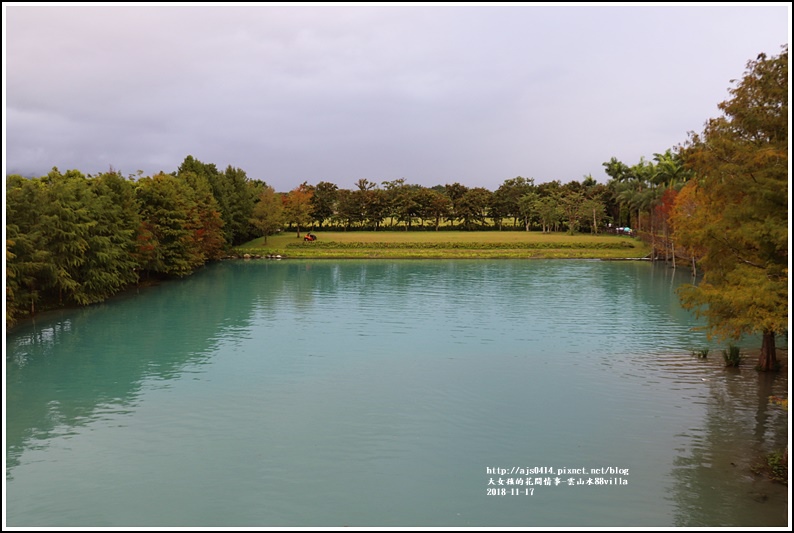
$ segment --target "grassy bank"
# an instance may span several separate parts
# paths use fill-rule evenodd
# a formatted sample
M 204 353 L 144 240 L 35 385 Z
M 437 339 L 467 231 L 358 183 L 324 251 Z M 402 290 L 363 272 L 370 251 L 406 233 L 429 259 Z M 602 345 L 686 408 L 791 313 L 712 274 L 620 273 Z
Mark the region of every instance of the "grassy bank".
M 650 253 L 650 248 L 638 240 L 626 236 L 553 233 L 511 231 L 465 232 L 432 232 L 428 231 L 416 232 L 371 231 L 363 232 L 330 232 L 314 231 L 319 240 L 312 242 L 305 242 L 291 233 L 268 237 L 266 245 L 261 237 L 233 249 L 235 254 L 268 255 L 280 255 L 287 258 L 448 258 L 452 259 L 491 258 L 568 258 L 617 259 L 643 258 Z

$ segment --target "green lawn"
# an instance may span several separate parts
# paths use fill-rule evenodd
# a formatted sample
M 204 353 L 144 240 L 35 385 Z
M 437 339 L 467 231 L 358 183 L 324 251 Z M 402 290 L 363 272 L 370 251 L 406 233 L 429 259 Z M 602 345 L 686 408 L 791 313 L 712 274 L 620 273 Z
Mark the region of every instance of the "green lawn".
M 268 237 L 266 245 L 261 237 L 233 249 L 236 254 L 269 255 L 279 255 L 295 258 L 585 258 L 618 259 L 641 258 L 647 256 L 650 251 L 649 247 L 637 239 L 624 236 L 555 233 L 545 234 L 540 232 L 510 231 L 469 232 L 465 231 L 367 231 L 335 232 L 313 231 L 319 240 L 312 243 L 304 241 L 293 232 Z

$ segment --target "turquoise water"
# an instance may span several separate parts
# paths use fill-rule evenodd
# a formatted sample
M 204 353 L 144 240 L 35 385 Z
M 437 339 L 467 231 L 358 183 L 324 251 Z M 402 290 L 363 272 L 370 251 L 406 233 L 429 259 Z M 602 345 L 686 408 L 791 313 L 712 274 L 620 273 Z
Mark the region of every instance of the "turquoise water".
M 12 330 L 6 337 L 6 493 L 8 526 L 311 527 L 573 527 L 786 526 L 787 489 L 751 474 L 750 467 L 761 454 L 787 445 L 787 413 L 767 403 L 768 395 L 787 396 L 787 375 L 759 376 L 749 360 L 738 372 L 723 369 L 720 346 L 691 331 L 693 317 L 679 307 L 674 288 L 690 279 L 686 272 L 642 262 L 562 261 L 261 261 L 214 263 L 186 280 L 170 282 L 97 306 L 52 314 Z M 708 360 L 694 358 L 691 350 L 711 346 Z

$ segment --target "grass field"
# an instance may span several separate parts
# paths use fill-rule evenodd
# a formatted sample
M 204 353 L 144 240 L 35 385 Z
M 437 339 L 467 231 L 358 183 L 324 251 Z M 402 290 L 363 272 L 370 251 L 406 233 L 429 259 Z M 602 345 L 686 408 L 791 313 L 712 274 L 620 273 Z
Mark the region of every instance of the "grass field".
M 415 231 L 411 232 L 391 231 L 367 231 L 333 232 L 313 231 L 319 240 L 315 242 L 305 242 L 293 232 L 268 237 L 266 245 L 261 237 L 234 249 L 235 254 L 268 255 L 280 255 L 290 258 L 579 258 L 620 259 L 641 258 L 647 256 L 650 251 L 649 247 L 637 239 L 624 236 L 555 233 L 545 234 L 540 232 L 502 231 L 469 232 L 465 231 Z

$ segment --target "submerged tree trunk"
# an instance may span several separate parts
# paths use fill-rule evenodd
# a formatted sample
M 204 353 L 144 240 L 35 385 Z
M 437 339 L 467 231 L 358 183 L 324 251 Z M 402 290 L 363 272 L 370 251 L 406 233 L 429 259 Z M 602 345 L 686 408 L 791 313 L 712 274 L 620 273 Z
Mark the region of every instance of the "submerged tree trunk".
M 650 222 L 651 242 L 652 256 L 651 260 L 656 262 L 657 256 L 656 239 L 655 230 L 654 217 L 651 211 L 650 218 Z
M 764 331 L 763 336 L 761 351 L 759 355 L 758 366 L 758 371 L 777 371 L 778 369 L 775 344 L 775 333 L 771 331 Z
M 31 316 L 35 316 L 35 309 L 36 293 L 35 289 L 31 286 L 29 286 L 30 290 L 30 314 Z
M 672 256 L 672 266 L 674 270 L 676 267 L 676 257 L 675 252 L 674 241 L 671 240 Z

